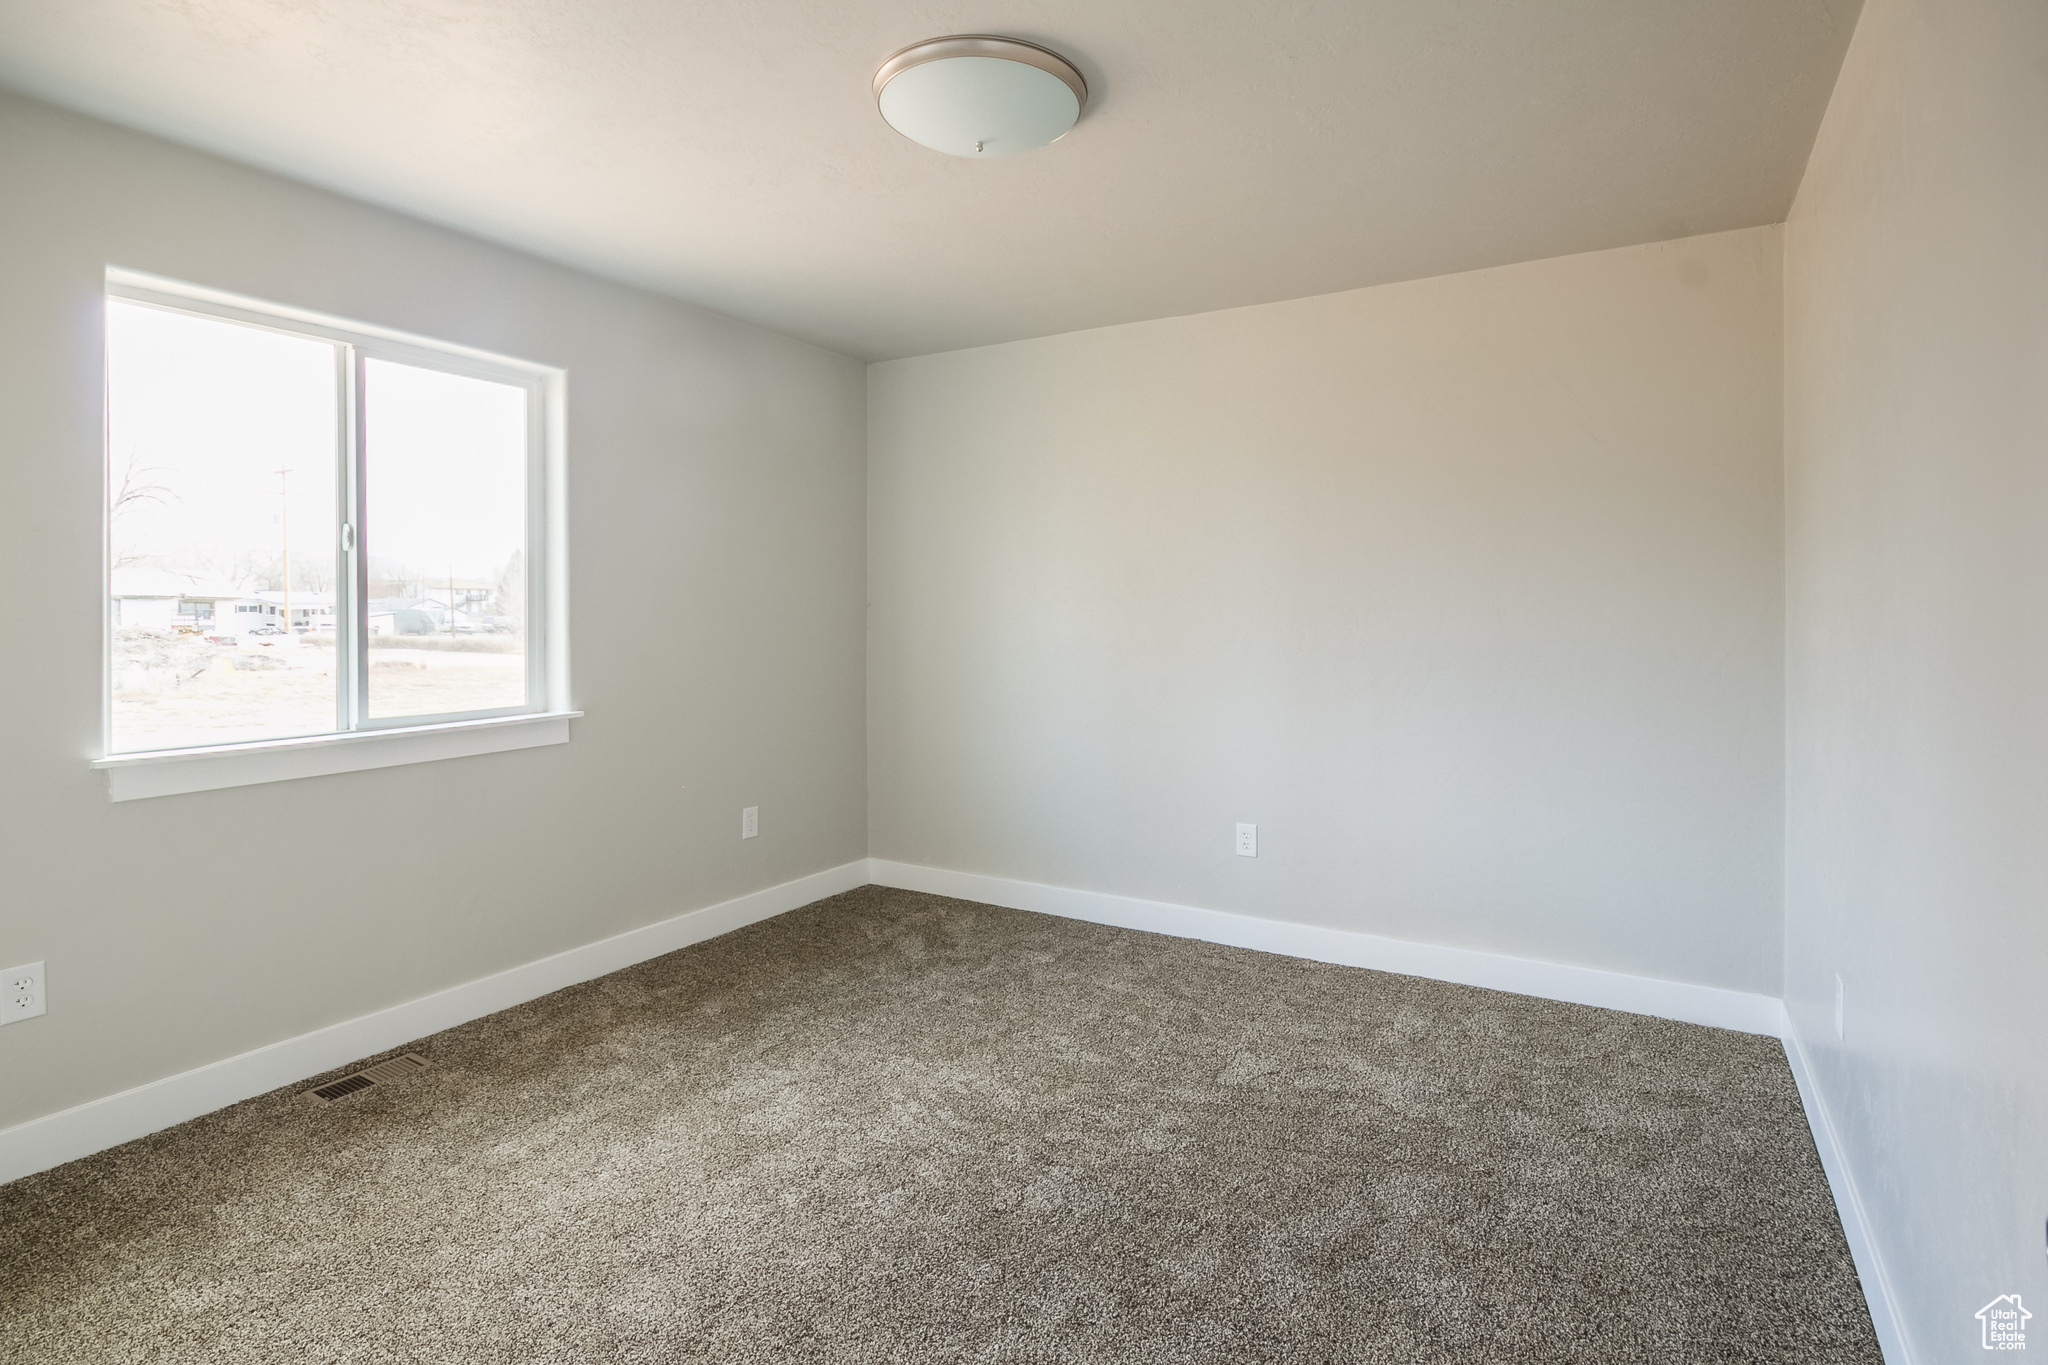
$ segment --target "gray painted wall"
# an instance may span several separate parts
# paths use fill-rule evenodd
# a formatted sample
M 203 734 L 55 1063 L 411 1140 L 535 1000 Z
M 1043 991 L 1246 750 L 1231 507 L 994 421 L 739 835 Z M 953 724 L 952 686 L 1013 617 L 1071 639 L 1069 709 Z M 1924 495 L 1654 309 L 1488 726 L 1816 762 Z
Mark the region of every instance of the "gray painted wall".
M 0 965 L 47 960 L 49 1015 L 0 1030 L 1 1127 L 864 855 L 864 373 L 857 362 L 373 208 L 30 102 L 0 96 L 0 578 L 8 602 L 0 682 Z M 112 263 L 508 353 L 568 369 L 574 703 L 588 712 L 568 746 L 112 805 L 88 764 L 100 734 L 101 272 Z M 761 806 L 762 837 L 739 842 L 739 810 Z M 225 837 L 240 848 L 232 868 L 215 865 Z
M 2042 1221 L 2048 1217 L 2048 705 L 2048 97 L 2048 8 L 2033 0 L 1870 0 L 1786 231 L 1789 707 L 1787 998 L 1873 1225 L 1917 1360 L 1929 1363 L 1982 1355 L 1976 1311 L 1997 1295 L 2019 1292 L 2032 1308 L 2036 1350 L 2048 1323 Z M 1834 1032 L 1834 977 L 1845 983 L 1843 1037 Z
M 870 830 L 874 856 L 1775 994 L 1781 961 L 1782 693 L 1780 238 L 1765 227 L 1303 300 L 878 364 L 870 373 Z M 1234 822 L 1259 824 L 1259 858 L 1232 855 Z

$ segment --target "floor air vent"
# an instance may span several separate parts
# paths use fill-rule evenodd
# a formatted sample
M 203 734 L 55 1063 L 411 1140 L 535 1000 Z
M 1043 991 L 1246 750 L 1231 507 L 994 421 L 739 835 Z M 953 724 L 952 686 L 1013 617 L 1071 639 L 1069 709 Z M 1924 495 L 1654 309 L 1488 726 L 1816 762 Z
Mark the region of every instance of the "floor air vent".
M 329 1103 L 378 1085 L 398 1080 L 428 1066 L 427 1061 L 415 1054 L 402 1054 L 340 1079 L 304 1092 L 309 1097 L 322 1103 Z

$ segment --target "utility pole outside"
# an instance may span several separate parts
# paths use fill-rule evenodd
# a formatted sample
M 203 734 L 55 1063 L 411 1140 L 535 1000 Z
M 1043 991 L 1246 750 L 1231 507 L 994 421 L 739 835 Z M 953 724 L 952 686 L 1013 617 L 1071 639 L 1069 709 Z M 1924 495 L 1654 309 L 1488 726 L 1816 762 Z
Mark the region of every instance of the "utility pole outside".
M 288 639 L 295 640 L 296 636 L 293 626 L 291 603 L 291 573 L 289 557 L 288 499 L 288 485 L 289 467 L 276 471 L 280 478 L 280 513 L 284 625 Z

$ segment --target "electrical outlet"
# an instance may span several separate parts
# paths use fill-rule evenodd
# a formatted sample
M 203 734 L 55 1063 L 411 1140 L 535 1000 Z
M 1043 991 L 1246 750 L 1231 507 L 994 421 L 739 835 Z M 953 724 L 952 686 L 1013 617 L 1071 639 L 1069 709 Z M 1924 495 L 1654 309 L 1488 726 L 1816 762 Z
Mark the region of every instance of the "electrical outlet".
M 1845 1037 L 1845 989 L 1841 976 L 1837 973 L 1834 978 L 1835 985 L 1834 1024 L 1837 1040 L 1842 1041 Z
M 1236 828 L 1235 852 L 1238 856 L 1257 857 L 1257 825 L 1249 823 L 1237 823 Z
M 741 837 L 745 839 L 757 837 L 758 833 L 758 807 L 749 807 L 743 808 L 742 817 L 742 830 Z
M 0 1026 L 43 1015 L 46 1011 L 45 968 L 42 961 L 6 969 L 0 978 Z

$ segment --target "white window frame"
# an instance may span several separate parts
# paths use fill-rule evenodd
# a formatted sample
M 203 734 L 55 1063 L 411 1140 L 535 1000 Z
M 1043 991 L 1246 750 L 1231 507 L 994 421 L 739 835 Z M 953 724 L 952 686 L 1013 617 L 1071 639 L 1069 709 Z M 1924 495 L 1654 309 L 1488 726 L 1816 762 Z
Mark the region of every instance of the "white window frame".
M 342 410 L 337 435 L 336 593 L 337 723 L 333 733 L 142 752 L 112 752 L 112 613 L 104 611 L 101 756 L 92 766 L 106 773 L 110 798 L 117 801 L 290 779 L 567 742 L 570 721 L 582 714 L 569 708 L 565 443 L 566 374 L 559 369 L 450 343 L 137 272 L 111 267 L 106 272 L 106 298 L 236 323 L 334 343 Z M 364 509 L 363 365 L 375 358 L 521 386 L 528 394 L 527 539 L 527 705 L 455 714 L 379 719 L 368 717 L 367 554 L 359 552 Z M 111 551 L 102 543 L 103 603 L 111 602 Z M 102 537 L 112 534 L 102 510 Z

